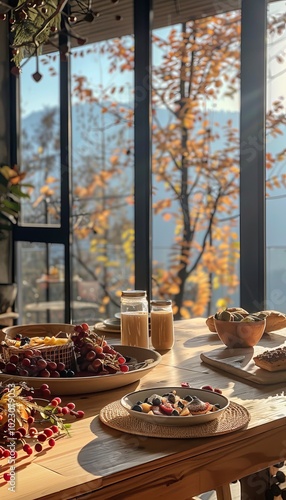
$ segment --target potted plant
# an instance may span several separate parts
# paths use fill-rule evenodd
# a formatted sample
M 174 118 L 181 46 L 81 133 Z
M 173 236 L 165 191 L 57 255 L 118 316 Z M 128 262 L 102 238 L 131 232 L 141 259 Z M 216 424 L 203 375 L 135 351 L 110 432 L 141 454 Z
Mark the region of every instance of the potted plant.
M 4 164 L 0 165 L 0 241 L 3 253 L 1 251 L 2 257 L 5 255 L 5 249 L 9 259 L 9 240 L 8 236 L 13 224 L 16 224 L 20 211 L 20 202 L 21 198 L 29 198 L 29 194 L 23 191 L 23 187 L 30 187 L 30 185 L 21 183 L 25 176 L 25 174 L 20 172 L 17 166 L 12 168 Z M 6 313 L 12 306 L 16 298 L 17 288 L 16 284 L 12 283 L 0 283 L 0 314 Z M 4 268 L 10 265 L 2 258 L 1 266 L 3 266 L 3 272 L 0 273 L 3 281 L 3 276 L 8 275 L 7 269 Z
M 11 230 L 12 224 L 16 224 L 20 211 L 20 198 L 29 198 L 29 194 L 23 191 L 23 187 L 29 187 L 29 185 L 22 184 L 25 174 L 20 172 L 17 166 L 13 168 L 2 164 L 0 167 L 0 239 L 7 238 L 7 230 Z

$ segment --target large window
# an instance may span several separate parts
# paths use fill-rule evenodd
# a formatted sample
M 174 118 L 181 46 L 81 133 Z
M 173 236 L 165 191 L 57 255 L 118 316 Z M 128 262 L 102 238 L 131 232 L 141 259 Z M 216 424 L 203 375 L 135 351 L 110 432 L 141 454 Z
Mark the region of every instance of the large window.
M 133 37 L 129 36 L 95 44 L 72 51 L 72 128 L 73 134 L 72 143 L 73 211 L 72 215 L 73 237 L 72 252 L 74 273 L 82 279 L 79 285 L 79 298 L 85 290 L 88 295 L 90 287 L 97 290 L 94 298 L 98 307 L 98 316 L 111 316 L 120 310 L 120 290 L 134 287 L 134 195 L 133 96 L 133 68 L 131 64 L 125 72 L 122 68 L 124 53 L 130 53 L 134 45 Z
M 72 49 L 70 55 L 71 81 L 71 160 L 69 167 L 71 172 L 70 193 L 70 238 L 62 245 L 50 243 L 51 233 L 43 233 L 42 228 L 61 232 L 62 218 L 63 201 L 61 197 L 63 177 L 63 171 L 61 163 L 63 147 L 60 140 L 60 111 L 59 92 L 60 83 L 58 55 L 48 54 L 39 58 L 39 68 L 43 78 L 37 83 L 32 78 L 35 63 L 32 58 L 24 65 L 21 77 L 21 169 L 27 172 L 26 181 L 31 183 L 30 198 L 23 206 L 21 221 L 22 228 L 29 226 L 33 228 L 32 238 L 36 243 L 17 243 L 17 274 L 22 294 L 18 306 L 22 322 L 65 321 L 65 290 L 66 252 L 68 247 L 71 265 L 70 281 L 71 285 L 71 318 L 73 322 L 85 321 L 92 322 L 117 313 L 120 306 L 120 290 L 134 287 L 134 162 L 133 62 L 126 68 L 122 68 L 125 50 L 133 59 L 134 40 L 132 36 L 120 38 Z

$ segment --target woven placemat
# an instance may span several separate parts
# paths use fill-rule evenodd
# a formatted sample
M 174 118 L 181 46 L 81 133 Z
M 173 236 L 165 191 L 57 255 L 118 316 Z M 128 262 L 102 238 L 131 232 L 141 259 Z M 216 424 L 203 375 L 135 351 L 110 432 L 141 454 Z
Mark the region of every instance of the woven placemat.
M 236 431 L 246 426 L 250 420 L 250 416 L 245 407 L 231 401 L 228 408 L 223 412 L 219 418 L 203 424 L 179 427 L 171 426 L 164 426 L 143 421 L 132 416 L 124 409 L 119 401 L 115 401 L 102 409 L 99 416 L 101 421 L 106 425 L 114 429 L 124 432 L 137 435 L 162 438 L 169 438 L 178 439 L 208 437 L 221 435 Z

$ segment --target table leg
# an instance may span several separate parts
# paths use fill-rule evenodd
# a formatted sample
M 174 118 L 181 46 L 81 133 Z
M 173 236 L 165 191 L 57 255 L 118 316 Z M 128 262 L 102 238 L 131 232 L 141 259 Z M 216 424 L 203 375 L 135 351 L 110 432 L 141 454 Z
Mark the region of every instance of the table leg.
M 232 498 L 230 486 L 229 484 L 226 484 L 216 489 L 216 492 L 217 500 L 232 500 Z
M 265 469 L 258 472 L 245 477 L 240 479 L 241 489 L 241 500 L 265 500 L 265 494 L 266 490 L 270 488 L 270 478 L 271 480 L 269 469 Z

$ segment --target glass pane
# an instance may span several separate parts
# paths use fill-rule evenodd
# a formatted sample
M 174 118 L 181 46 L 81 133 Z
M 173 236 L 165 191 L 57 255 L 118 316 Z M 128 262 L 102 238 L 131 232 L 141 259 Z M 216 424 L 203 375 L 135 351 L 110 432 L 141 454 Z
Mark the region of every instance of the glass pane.
M 29 323 L 64 322 L 64 248 L 62 245 L 21 242 L 17 244 L 18 272 L 18 281 L 20 287 L 18 295 L 18 308 L 23 324 Z
M 133 65 L 131 61 L 133 54 L 133 37 L 126 36 L 120 39 L 106 41 L 72 50 L 72 83 L 73 161 L 72 169 L 73 185 L 73 272 L 81 278 L 77 299 L 97 302 L 97 318 L 111 316 L 119 310 L 121 290 L 134 285 L 134 258 L 133 245 L 134 239 L 133 194 L 134 172 L 133 147 Z
M 266 120 L 267 126 L 266 159 L 266 239 L 267 260 L 266 267 L 266 280 L 267 299 L 266 308 L 286 312 L 286 277 L 285 262 L 286 238 L 284 229 L 286 204 L 285 190 L 286 184 L 286 173 L 285 164 L 286 154 L 284 137 L 286 120 L 285 95 L 285 73 L 286 69 L 285 56 L 285 43 L 286 39 L 285 24 L 286 6 L 282 0 L 268 4 L 268 49 L 267 72 L 267 113 Z
M 33 187 L 30 200 L 22 202 L 21 223 L 32 224 L 59 224 L 60 198 L 59 194 L 60 170 L 59 116 L 59 79 L 58 72 L 59 58 L 58 54 L 42 56 L 39 59 L 39 71 L 43 77 L 38 81 L 34 80 L 33 75 L 36 70 L 36 64 L 34 56 L 27 60 L 23 66 L 20 81 L 21 126 L 20 131 L 21 157 L 21 170 L 26 172 L 25 182 L 30 183 Z
M 153 211 L 153 297 L 173 298 L 173 307 L 176 319 L 210 314 L 218 309 L 239 304 L 239 169 L 240 11 L 230 13 L 169 26 L 153 32 Z

